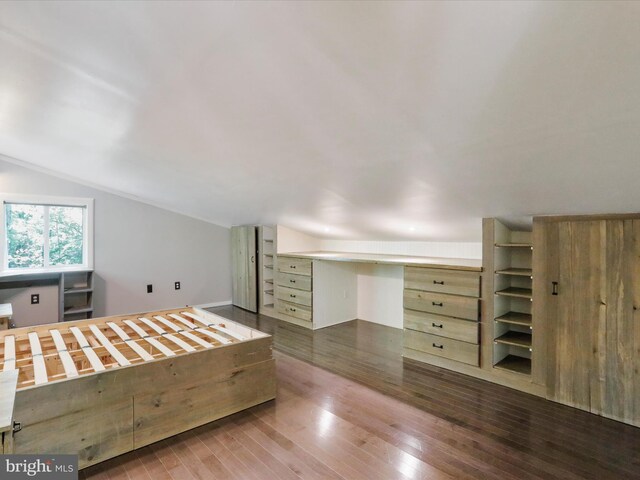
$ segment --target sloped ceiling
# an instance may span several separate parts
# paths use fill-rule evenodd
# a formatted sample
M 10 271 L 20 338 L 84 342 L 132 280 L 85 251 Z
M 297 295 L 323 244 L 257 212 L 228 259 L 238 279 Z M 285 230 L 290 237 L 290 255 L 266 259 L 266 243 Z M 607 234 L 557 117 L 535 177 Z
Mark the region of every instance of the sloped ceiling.
M 0 2 L 0 153 L 26 163 L 220 224 L 279 223 L 325 237 L 348 238 L 479 241 L 483 215 L 519 219 L 532 214 L 640 211 L 640 4 L 631 2 L 289 2 L 126 2 Z

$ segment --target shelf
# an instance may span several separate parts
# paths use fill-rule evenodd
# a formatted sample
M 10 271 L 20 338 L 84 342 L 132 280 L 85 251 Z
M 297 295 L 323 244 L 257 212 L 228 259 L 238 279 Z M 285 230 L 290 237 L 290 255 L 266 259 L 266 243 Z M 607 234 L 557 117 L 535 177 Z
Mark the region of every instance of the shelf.
M 509 312 L 497 318 L 494 320 L 498 322 L 505 323 L 525 326 L 532 327 L 532 315 L 524 313 L 516 312 Z
M 263 239 L 264 242 L 274 243 L 272 242 L 275 240 L 271 239 Z
M 519 276 L 532 277 L 532 269 L 522 268 L 506 268 L 508 269 L 498 270 L 494 273 L 504 275 Z
M 272 257 L 275 255 L 271 254 L 266 254 L 265 252 L 264 256 L 268 257 Z
M 273 285 L 274 281 L 273 279 L 265 279 L 264 282 L 268 284 Z
M 274 290 L 272 289 L 268 290 L 265 290 L 264 293 L 267 294 L 273 295 Z
M 264 268 L 271 269 L 273 269 L 273 265 L 264 265 Z
M 82 313 L 92 312 L 93 308 L 89 306 L 82 306 L 78 307 L 71 307 L 66 309 L 65 308 L 64 315 L 70 315 Z
M 521 357 L 514 355 L 507 355 L 506 357 L 495 365 L 493 367 L 521 374 L 527 375 L 531 375 L 531 360 L 527 358 Z
M 510 287 L 505 289 L 495 292 L 496 295 L 507 296 L 521 298 L 532 299 L 532 289 L 523 288 L 515 287 Z
M 65 290 L 64 292 L 65 296 L 67 294 L 86 293 L 93 292 L 93 289 L 89 287 L 84 287 L 80 288 L 70 288 Z
M 495 245 L 496 247 L 507 248 L 528 248 L 532 249 L 533 245 L 530 243 L 496 243 Z
M 509 345 L 531 349 L 532 335 L 529 333 L 524 333 L 513 331 L 509 331 L 494 340 L 497 344 L 498 343 Z

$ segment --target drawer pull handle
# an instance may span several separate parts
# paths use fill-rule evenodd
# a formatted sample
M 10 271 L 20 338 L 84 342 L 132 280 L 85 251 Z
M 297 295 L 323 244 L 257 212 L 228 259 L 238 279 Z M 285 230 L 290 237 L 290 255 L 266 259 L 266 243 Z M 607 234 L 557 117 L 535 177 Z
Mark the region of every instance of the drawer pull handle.
M 442 281 L 433 280 L 433 283 L 439 285 L 444 285 L 444 283 L 446 282 Z
M 294 265 L 290 265 L 290 268 L 294 269 L 297 267 Z
M 443 345 L 439 345 L 435 343 L 432 343 L 432 345 L 434 348 L 443 349 Z
M 432 322 L 432 326 L 438 328 L 443 328 L 443 324 L 438 324 L 440 325 L 433 323 Z
M 290 294 L 291 299 L 292 298 L 296 298 L 296 295 L 294 294 Z
M 294 312 L 297 310 L 294 308 L 289 308 L 290 311 Z
M 290 283 L 296 283 L 296 280 L 290 279 Z
M 432 302 L 433 307 L 434 306 L 443 307 L 443 303 L 441 302 Z

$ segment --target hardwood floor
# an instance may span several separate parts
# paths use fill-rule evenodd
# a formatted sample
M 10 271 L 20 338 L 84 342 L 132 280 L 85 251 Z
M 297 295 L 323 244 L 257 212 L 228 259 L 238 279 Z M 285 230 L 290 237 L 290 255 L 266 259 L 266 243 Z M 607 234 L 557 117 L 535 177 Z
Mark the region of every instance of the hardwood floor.
M 640 478 L 640 429 L 632 427 L 460 374 L 401 359 L 401 331 L 361 321 L 350 322 L 314 332 L 227 306 L 211 311 L 274 335 L 277 362 L 278 392 L 276 400 L 81 471 L 82 478 L 115 479 L 225 479 L 300 478 L 345 479 L 607 479 Z

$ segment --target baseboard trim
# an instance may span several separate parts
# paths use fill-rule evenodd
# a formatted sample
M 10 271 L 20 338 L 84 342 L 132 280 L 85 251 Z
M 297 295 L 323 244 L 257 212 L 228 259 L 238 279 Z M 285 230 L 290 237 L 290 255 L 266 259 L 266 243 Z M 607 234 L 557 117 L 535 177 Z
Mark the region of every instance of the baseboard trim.
M 225 301 L 195 305 L 194 307 L 203 309 L 208 308 L 210 308 L 222 306 L 232 305 L 232 300 L 225 300 Z

